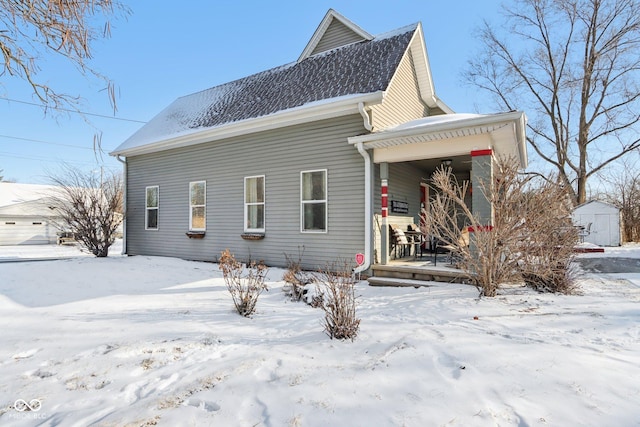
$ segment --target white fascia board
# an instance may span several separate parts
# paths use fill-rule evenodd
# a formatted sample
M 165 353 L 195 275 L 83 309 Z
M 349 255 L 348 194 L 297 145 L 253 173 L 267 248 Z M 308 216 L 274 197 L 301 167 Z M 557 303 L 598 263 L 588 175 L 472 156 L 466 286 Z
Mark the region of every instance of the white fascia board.
M 402 144 L 398 140 L 406 138 L 407 144 L 414 137 L 422 135 L 434 134 L 461 129 L 503 124 L 512 126 L 515 139 L 514 143 L 519 159 L 521 168 L 526 168 L 528 163 L 526 144 L 526 115 L 522 112 L 516 111 L 514 112 L 504 113 L 464 119 L 421 126 L 410 127 L 397 130 L 390 130 L 347 138 L 350 144 L 364 143 L 364 149 L 370 149 L 375 147 L 371 145 L 367 146 L 367 143 L 372 143 L 389 140 L 391 145 L 397 145 Z
M 392 129 L 375 133 L 352 137 L 348 138 L 348 142 L 352 144 L 371 142 L 394 138 L 398 138 L 414 136 L 426 133 L 433 133 L 462 128 L 496 124 L 519 121 L 518 129 L 522 126 L 524 113 L 517 111 L 512 112 L 458 120 L 422 126 L 418 126 L 397 130 Z M 519 138 L 525 139 L 519 136 Z
M 455 112 L 440 99 L 436 94 L 425 41 L 422 24 L 420 22 L 409 45 L 410 50 L 414 61 L 416 74 L 420 91 L 420 96 L 429 108 L 438 108 L 448 114 L 452 114 Z
M 362 103 L 368 106 L 381 103 L 384 97 L 384 91 L 379 91 L 367 94 L 350 95 L 332 99 L 315 102 L 269 115 L 231 123 L 211 128 L 180 134 L 170 138 L 136 147 L 114 151 L 108 154 L 115 156 L 120 155 L 125 157 L 130 156 L 144 154 L 195 145 L 202 143 L 258 132 L 314 121 L 326 119 L 359 112 L 358 105 Z

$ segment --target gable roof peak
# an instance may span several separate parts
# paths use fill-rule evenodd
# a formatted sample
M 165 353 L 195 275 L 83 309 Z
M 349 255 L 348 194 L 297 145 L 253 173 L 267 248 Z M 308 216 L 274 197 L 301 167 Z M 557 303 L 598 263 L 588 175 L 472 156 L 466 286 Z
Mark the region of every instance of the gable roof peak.
M 299 62 L 315 54 L 359 41 L 371 40 L 375 37 L 333 9 L 329 9 L 315 31 L 302 53 L 298 59 Z M 336 39 L 333 38 L 337 33 L 341 33 L 341 37 Z

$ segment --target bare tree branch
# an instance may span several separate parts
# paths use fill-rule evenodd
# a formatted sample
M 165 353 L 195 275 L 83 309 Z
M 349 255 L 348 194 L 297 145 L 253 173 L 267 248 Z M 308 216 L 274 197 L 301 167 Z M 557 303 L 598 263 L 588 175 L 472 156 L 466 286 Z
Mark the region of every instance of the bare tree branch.
M 528 142 L 538 156 L 555 169 L 571 193 L 574 204 L 585 202 L 588 178 L 638 147 L 637 135 L 640 130 L 640 59 L 640 2 L 636 0 L 515 0 L 504 8 L 506 19 L 502 29 L 485 22 L 479 33 L 485 51 L 471 60 L 465 76 L 467 81 L 492 94 L 500 108 L 525 110 L 530 118 Z
M 93 55 L 93 45 L 96 40 L 110 36 L 111 20 L 128 15 L 130 10 L 117 0 L 81 0 L 77 1 L 55 0 L 34 0 L 26 1 L 0 0 L 0 59 L 0 76 L 16 77 L 24 80 L 32 87 L 34 96 L 45 106 L 59 107 L 65 105 L 75 108 L 79 97 L 59 92 L 37 78 L 41 65 L 49 55 L 62 56 L 83 75 L 92 75 L 104 82 L 112 107 L 116 109 L 114 85 L 108 78 L 92 67 L 89 63 Z

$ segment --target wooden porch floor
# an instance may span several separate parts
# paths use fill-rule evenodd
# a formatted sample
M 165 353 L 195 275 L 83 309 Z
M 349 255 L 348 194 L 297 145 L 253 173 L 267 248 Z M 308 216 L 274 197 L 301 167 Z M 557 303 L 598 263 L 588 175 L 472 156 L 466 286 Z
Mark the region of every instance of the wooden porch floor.
M 451 266 L 448 262 L 448 256 L 445 254 L 438 254 L 437 263 L 434 264 L 433 254 L 426 254 L 422 257 L 414 258 L 410 257 L 393 260 L 386 265 L 376 264 L 371 267 L 373 274 L 374 275 L 367 280 L 371 286 L 429 286 L 429 282 L 462 283 L 467 283 L 467 276 L 460 270 Z

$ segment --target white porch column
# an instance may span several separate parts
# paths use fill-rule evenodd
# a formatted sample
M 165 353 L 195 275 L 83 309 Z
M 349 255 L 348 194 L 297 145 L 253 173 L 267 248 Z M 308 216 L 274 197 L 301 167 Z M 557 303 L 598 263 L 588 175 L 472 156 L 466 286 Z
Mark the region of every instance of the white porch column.
M 388 163 L 385 162 L 380 164 L 381 192 L 381 215 L 382 219 L 381 230 L 381 254 L 380 261 L 383 266 L 389 263 L 389 238 L 388 215 Z
M 490 190 L 493 177 L 493 153 L 492 149 L 486 149 L 471 151 L 472 163 L 471 176 L 472 190 L 472 212 L 486 225 L 491 226 L 493 223 L 493 207 L 489 200 L 485 195 L 485 191 Z

